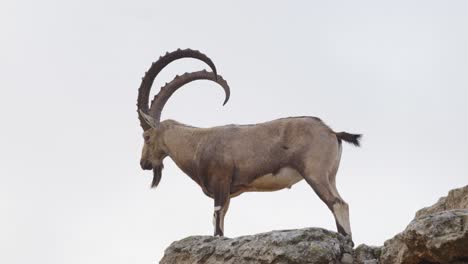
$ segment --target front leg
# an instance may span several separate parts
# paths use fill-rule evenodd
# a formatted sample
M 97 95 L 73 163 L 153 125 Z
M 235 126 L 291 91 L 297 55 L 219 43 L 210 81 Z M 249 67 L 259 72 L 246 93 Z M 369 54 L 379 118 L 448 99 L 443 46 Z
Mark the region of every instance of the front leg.
M 213 218 L 214 232 L 214 236 L 224 236 L 224 218 L 226 214 L 229 207 L 230 199 L 229 186 L 223 186 L 222 188 L 220 185 L 214 193 L 214 211 Z
M 229 204 L 232 179 L 232 174 L 235 170 L 232 162 L 229 162 L 230 158 L 223 150 L 223 142 L 217 142 L 214 146 L 213 144 L 214 149 L 210 148 L 206 148 L 200 156 L 198 172 L 200 176 L 200 182 L 202 182 L 206 190 L 214 200 L 214 212 L 213 216 L 214 236 L 224 236 L 224 218 L 228 209 Z

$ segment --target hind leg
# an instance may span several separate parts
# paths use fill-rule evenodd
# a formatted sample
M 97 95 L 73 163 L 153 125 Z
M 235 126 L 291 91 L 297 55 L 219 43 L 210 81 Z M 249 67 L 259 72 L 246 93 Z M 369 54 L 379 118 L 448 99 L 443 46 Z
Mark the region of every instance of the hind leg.
M 337 206 L 341 208 L 336 209 L 336 212 L 334 209 L 334 213 L 335 217 L 338 217 L 342 219 L 345 223 L 349 232 L 350 237 L 351 235 L 350 221 L 349 214 L 349 207 L 347 203 L 342 199 L 337 189 L 336 184 L 336 177 L 340 162 L 341 156 L 341 146 L 340 144 L 339 149 L 338 156 L 329 174 L 329 179 L 328 177 L 333 192 L 342 202 L 341 206 Z M 337 225 L 338 227 L 338 222 Z
M 340 196 L 336 187 L 336 177 L 337 173 L 340 163 L 341 156 L 342 150 L 341 145 L 340 143 L 339 147 L 337 159 L 335 161 L 328 175 L 328 178 L 335 195 Z
M 334 172 L 319 166 L 308 166 L 304 171 L 303 175 L 308 184 L 310 185 L 319 197 L 327 206 L 330 209 L 334 216 L 337 227 L 338 232 L 346 236 L 352 236 L 349 218 L 349 209 L 348 205 L 340 196 L 335 186 L 330 181 L 329 173 Z

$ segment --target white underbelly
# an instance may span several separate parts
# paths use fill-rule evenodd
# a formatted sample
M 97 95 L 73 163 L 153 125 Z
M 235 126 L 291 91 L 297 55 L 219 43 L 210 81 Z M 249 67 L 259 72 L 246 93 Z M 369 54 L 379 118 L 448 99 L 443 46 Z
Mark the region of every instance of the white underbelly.
M 287 188 L 292 188 L 290 187 L 303 179 L 303 178 L 296 170 L 289 167 L 284 167 L 279 170 L 276 174 L 267 174 L 260 177 L 256 179 L 247 186 L 247 191 L 273 191 L 282 189 Z

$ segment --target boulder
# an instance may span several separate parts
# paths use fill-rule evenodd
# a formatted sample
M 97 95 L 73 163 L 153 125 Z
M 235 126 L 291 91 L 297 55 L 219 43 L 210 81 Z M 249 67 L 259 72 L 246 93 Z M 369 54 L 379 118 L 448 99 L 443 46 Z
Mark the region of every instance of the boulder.
M 252 264 L 302 264 L 306 263 L 325 264 L 338 263 L 349 264 L 353 263 L 353 257 L 352 242 L 348 239 L 340 234 L 320 228 L 305 228 L 307 229 L 275 231 L 253 235 L 234 238 L 203 236 L 192 236 L 173 243 L 167 248 L 160 264 L 170 264 L 174 263 L 183 264 L 203 263 L 208 264 L 228 263 L 237 264 L 247 263 Z
M 452 210 L 448 211 L 444 211 L 432 214 L 413 220 L 405 230 L 390 240 L 386 241 L 382 250 L 381 261 L 382 264 L 407 264 L 430 263 L 462 263 L 462 260 L 468 262 L 468 210 Z
M 468 185 L 461 188 L 455 189 L 450 191 L 447 196 L 439 199 L 438 202 L 431 206 L 419 210 L 416 214 L 416 218 L 422 217 L 431 214 L 444 211 L 456 209 L 468 209 Z
M 354 248 L 353 259 L 355 264 L 378 264 L 379 262 L 380 257 L 381 253 L 381 247 L 369 246 L 364 244 L 360 244 L 355 250 Z
M 424 208 L 418 211 L 415 218 L 404 231 L 384 243 L 380 260 L 382 264 L 408 264 L 431 263 L 468 263 L 468 186 L 450 191 L 447 197 L 442 198 L 435 204 L 429 207 Z

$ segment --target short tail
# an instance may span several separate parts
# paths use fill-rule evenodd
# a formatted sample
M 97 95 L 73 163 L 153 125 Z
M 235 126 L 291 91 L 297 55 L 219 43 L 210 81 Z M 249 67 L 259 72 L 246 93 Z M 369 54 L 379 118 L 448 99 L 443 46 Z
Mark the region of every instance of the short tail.
M 360 142 L 359 142 L 362 136 L 361 134 L 352 134 L 344 132 L 338 132 L 340 133 L 335 133 L 340 144 L 341 142 L 341 140 L 352 144 L 356 146 L 360 146 Z

